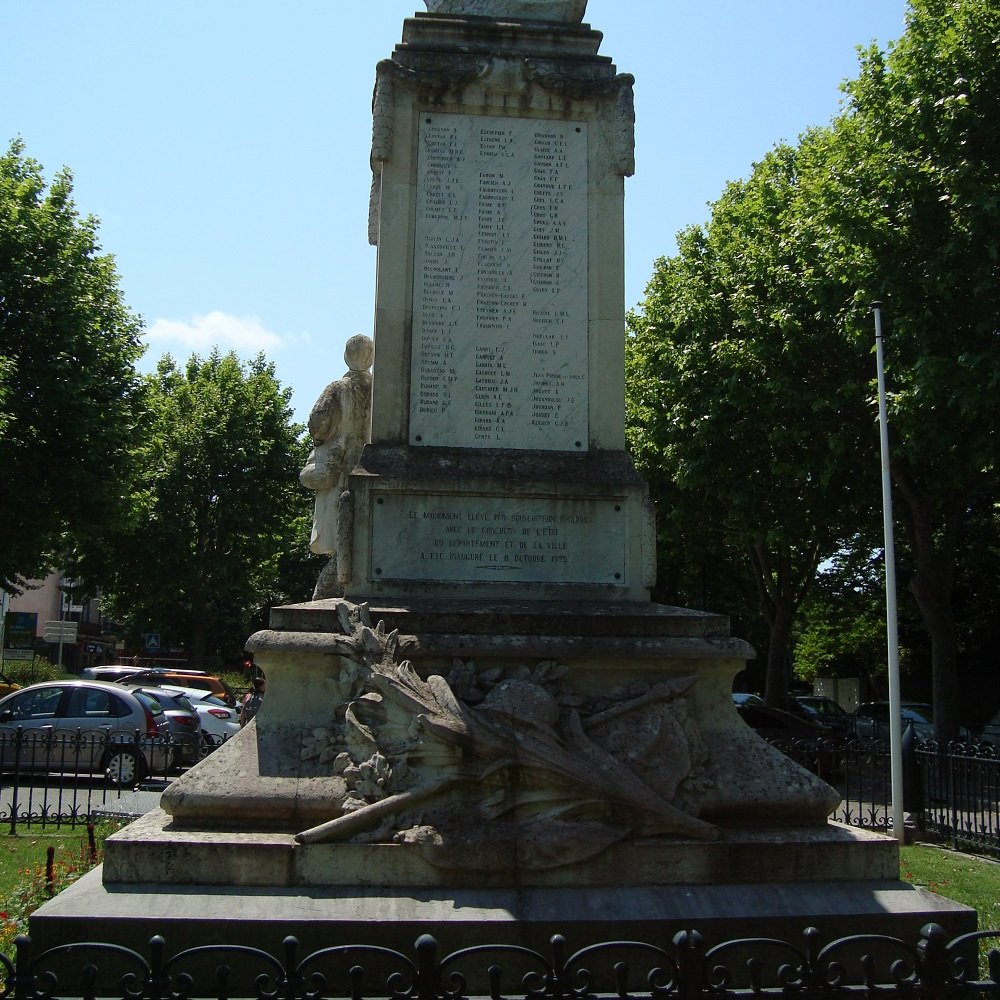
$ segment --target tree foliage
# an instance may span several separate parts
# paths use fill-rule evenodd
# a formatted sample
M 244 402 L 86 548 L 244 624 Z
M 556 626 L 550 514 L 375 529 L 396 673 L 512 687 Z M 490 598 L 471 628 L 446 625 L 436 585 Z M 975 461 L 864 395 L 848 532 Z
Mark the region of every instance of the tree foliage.
M 194 356 L 182 367 L 166 356 L 144 384 L 146 416 L 135 460 L 139 472 L 133 497 L 134 517 L 129 527 L 82 555 L 78 571 L 89 579 L 102 579 L 110 608 L 138 632 L 159 632 L 163 641 L 181 642 L 195 664 L 219 653 L 238 654 L 263 605 L 284 599 L 306 600 L 317 571 L 306 554 L 311 496 L 298 485 L 298 474 L 308 451 L 301 426 L 291 423 L 290 391 L 281 387 L 263 355 L 244 365 L 234 355 L 215 352 L 205 359 Z M 283 592 L 282 583 L 292 578 L 300 592 Z
M 717 567 L 724 577 L 744 578 L 755 590 L 759 610 L 768 625 L 767 696 L 780 704 L 788 688 L 788 653 L 794 616 L 822 561 L 868 510 L 869 497 L 844 470 L 873 432 L 866 402 L 866 350 L 843 330 L 854 318 L 853 290 L 819 278 L 819 249 L 801 216 L 803 151 L 780 146 L 759 163 L 749 181 L 731 184 L 714 207 L 708 229 L 694 228 L 681 235 L 677 257 L 659 261 L 641 313 L 630 317 L 628 399 L 630 438 L 638 464 L 656 483 L 668 469 L 676 490 L 658 510 L 668 535 L 686 534 L 688 554 L 703 554 L 710 533 L 725 541 Z M 668 550 L 661 561 L 669 566 L 675 555 Z
M 126 474 L 136 421 L 139 392 L 134 366 L 141 354 L 140 321 L 124 306 L 113 258 L 100 252 L 96 219 L 80 217 L 72 200 L 72 178 L 68 171 L 59 172 L 47 188 L 40 165 L 25 155 L 23 144 L 15 140 L 0 158 L 0 484 L 0 588 L 15 592 L 19 582 L 47 571 L 67 532 L 79 537 L 99 534 L 124 514 L 120 480 Z
M 883 221 L 871 238 L 872 288 L 883 289 L 893 324 L 887 373 L 892 389 L 890 424 L 894 433 L 893 477 L 901 515 L 913 553 L 913 571 L 908 583 L 931 640 L 936 725 L 943 736 L 956 731 L 960 625 L 956 620 L 955 587 L 963 548 L 975 511 L 996 501 L 998 493 L 996 428 L 1000 412 L 1000 131 L 996 109 L 1000 106 L 1000 4 L 992 0 L 912 0 L 907 33 L 886 59 L 873 50 L 864 55 L 860 77 L 848 88 L 851 112 L 847 140 L 860 154 L 857 181 L 868 189 L 869 215 L 876 207 Z
M 730 185 L 715 205 L 708 226 L 683 233 L 676 257 L 658 262 L 641 312 L 630 319 L 629 435 L 638 461 L 653 483 L 670 481 L 665 539 L 721 532 L 727 540 L 721 573 L 743 573 L 749 561 L 769 626 L 767 697 L 778 701 L 791 625 L 822 564 L 858 538 L 871 538 L 872 515 L 879 505 L 871 327 L 864 305 L 875 297 L 886 301 L 893 469 L 898 515 L 906 529 L 910 589 L 931 642 L 937 722 L 943 735 L 957 727 L 955 688 L 961 626 L 956 620 L 955 585 L 971 524 L 983 531 L 997 500 L 996 440 L 1000 379 L 1000 115 L 1000 5 L 994 0 L 911 0 L 906 34 L 887 55 L 873 48 L 862 54 L 859 77 L 847 86 L 848 104 L 830 126 L 806 133 L 795 147 L 778 147 L 760 161 L 748 181 Z

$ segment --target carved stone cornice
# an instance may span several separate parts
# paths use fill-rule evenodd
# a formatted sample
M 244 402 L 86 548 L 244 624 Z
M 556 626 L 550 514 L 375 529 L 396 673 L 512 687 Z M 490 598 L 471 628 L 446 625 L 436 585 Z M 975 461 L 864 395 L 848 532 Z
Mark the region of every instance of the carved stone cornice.
M 617 126 L 615 141 L 616 166 L 620 174 L 627 177 L 635 174 L 635 142 L 634 77 L 630 74 L 619 74 L 613 77 L 594 74 L 592 65 L 586 67 L 587 72 L 579 72 L 575 64 L 556 60 L 525 59 L 524 63 L 526 78 L 549 92 L 571 100 L 600 100 L 615 99 Z
M 402 85 L 418 96 L 420 100 L 439 105 L 448 94 L 459 90 L 488 73 L 494 61 L 488 56 L 462 60 L 452 60 L 443 68 L 409 68 L 389 58 L 378 63 L 374 113 L 376 118 L 387 115 L 385 101 L 391 99 L 393 86 Z

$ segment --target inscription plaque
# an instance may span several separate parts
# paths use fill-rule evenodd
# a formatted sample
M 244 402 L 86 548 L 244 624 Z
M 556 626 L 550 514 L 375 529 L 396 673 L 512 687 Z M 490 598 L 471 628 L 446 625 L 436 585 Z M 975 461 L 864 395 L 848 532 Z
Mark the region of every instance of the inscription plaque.
M 427 580 L 441 582 L 493 582 L 570 583 L 623 585 L 625 577 L 628 514 L 624 503 L 611 500 L 518 499 L 487 496 L 383 494 L 374 504 L 372 565 L 375 579 Z
M 588 447 L 588 140 L 586 123 L 503 117 L 424 113 L 420 118 L 416 200 L 410 418 L 410 445 L 582 451 Z

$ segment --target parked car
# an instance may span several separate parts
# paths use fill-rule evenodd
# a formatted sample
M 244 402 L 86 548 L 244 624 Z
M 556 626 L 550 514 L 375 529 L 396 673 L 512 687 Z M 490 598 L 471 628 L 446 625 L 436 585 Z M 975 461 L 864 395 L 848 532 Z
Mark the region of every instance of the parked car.
M 982 742 L 996 747 L 1000 747 L 1000 712 L 998 712 L 982 729 L 979 739 Z
M 103 774 L 115 785 L 133 786 L 146 775 L 166 772 L 170 763 L 170 729 L 167 717 L 156 701 L 138 692 L 134 693 L 116 684 L 96 681 L 73 680 L 44 682 L 26 687 L 0 699 L 0 769 L 11 770 L 15 765 L 24 770 L 62 771 L 83 770 Z M 13 739 L 19 729 L 28 742 L 18 752 Z
M 806 695 L 795 696 L 789 704 L 793 713 L 809 719 L 832 727 L 841 735 L 852 733 L 853 723 L 853 716 L 832 699 L 820 696 Z
M 240 731 L 238 710 L 231 708 L 209 692 L 202 690 L 177 686 L 166 686 L 165 690 L 177 692 L 185 696 L 199 716 L 202 729 L 202 742 L 204 751 L 213 749 Z
M 167 690 L 159 687 L 137 686 L 128 685 L 128 689 L 134 693 L 140 693 L 156 701 L 162 708 L 170 726 L 171 738 L 174 743 L 175 751 L 173 765 L 196 763 L 203 756 L 201 719 L 189 700 L 181 692 Z
M 81 672 L 81 679 L 116 682 L 128 676 L 142 673 L 149 668 L 132 665 L 118 664 L 108 664 L 100 666 L 84 668 Z
M 14 682 L 7 676 L 4 673 L 0 672 L 0 697 L 14 691 L 21 689 L 21 685 Z
M 764 705 L 765 703 L 763 698 L 756 694 L 744 692 L 733 692 L 731 696 L 734 704 L 739 705 L 745 704 Z
M 235 707 L 239 704 L 235 693 L 225 682 L 210 674 L 192 671 L 149 669 L 122 679 L 123 683 L 153 685 L 158 687 L 171 686 L 203 690 L 209 692 L 231 707 Z
M 854 734 L 860 738 L 872 739 L 881 742 L 888 742 L 890 738 L 890 706 L 888 701 L 862 703 L 854 714 Z M 900 703 L 903 731 L 912 723 L 917 738 L 923 740 L 931 740 L 935 739 L 932 706 L 925 703 L 904 701 Z M 959 739 L 972 742 L 972 733 L 962 725 L 959 730 Z

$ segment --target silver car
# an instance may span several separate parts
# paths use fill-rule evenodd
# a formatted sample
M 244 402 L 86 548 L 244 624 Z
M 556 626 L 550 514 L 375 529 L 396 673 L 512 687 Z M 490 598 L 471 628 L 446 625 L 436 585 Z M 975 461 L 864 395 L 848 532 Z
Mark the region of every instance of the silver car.
M 145 695 L 159 704 L 167 717 L 175 751 L 173 765 L 192 764 L 200 760 L 203 753 L 202 740 L 202 725 L 200 716 L 183 693 L 150 686 L 128 685 L 127 689 L 136 694 Z
M 112 784 L 132 787 L 150 773 L 164 774 L 170 763 L 171 747 L 169 722 L 160 705 L 153 699 L 113 683 L 75 680 L 38 683 L 0 698 L 0 770 L 20 770 L 103 773 Z

